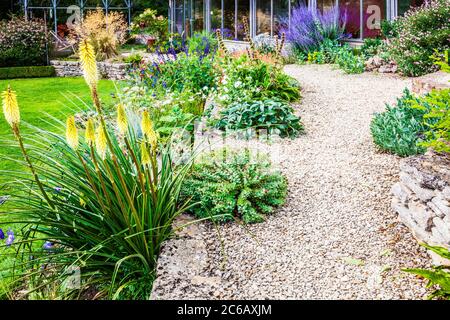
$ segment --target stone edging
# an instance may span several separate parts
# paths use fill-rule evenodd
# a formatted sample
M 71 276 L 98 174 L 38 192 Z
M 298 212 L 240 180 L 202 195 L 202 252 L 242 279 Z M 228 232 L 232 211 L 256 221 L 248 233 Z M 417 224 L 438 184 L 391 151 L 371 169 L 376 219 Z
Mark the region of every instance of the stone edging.
M 400 182 L 393 186 L 392 191 L 394 197 L 392 201 L 392 207 L 398 214 L 400 220 L 408 227 L 419 242 L 424 242 L 433 246 L 439 246 L 450 249 L 450 159 L 430 152 L 425 155 L 416 157 L 407 158 L 402 161 L 400 167 Z M 450 262 L 441 258 L 430 251 L 434 263 L 438 265 L 449 264 Z
M 127 70 L 130 65 L 131 64 L 125 63 L 98 62 L 97 64 L 100 76 L 105 79 L 117 80 L 121 80 L 125 79 L 127 74 Z M 74 77 L 83 75 L 80 65 L 81 64 L 77 61 L 50 60 L 50 64 L 55 68 L 55 73 L 57 77 Z

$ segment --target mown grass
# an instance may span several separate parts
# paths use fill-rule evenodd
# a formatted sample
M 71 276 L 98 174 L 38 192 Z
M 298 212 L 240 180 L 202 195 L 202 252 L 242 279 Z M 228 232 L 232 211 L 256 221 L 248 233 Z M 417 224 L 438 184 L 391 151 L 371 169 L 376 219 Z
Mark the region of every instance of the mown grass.
M 27 79 L 0 80 L 0 91 L 4 91 L 9 84 L 17 94 L 18 101 L 21 113 L 21 130 L 25 136 L 34 133 L 26 126 L 28 124 L 45 128 L 50 124 L 46 123 L 50 116 L 63 120 L 70 114 L 83 110 L 89 109 L 91 105 L 90 92 L 83 78 L 79 77 L 77 78 L 49 78 Z M 9 158 L 18 159 L 21 155 L 18 147 L 4 146 L 14 139 L 11 130 L 1 113 L 0 120 L 0 196 L 8 194 L 9 185 L 7 179 L 1 174 L 1 170 L 27 170 L 26 168 L 22 168 L 15 162 L 4 158 Z M 114 93 L 116 92 L 115 83 L 109 80 L 101 80 L 99 84 L 99 90 L 104 105 L 112 105 L 114 102 Z M 0 228 L 6 233 L 9 226 L 1 222 L 5 220 L 4 214 L 7 214 L 8 206 L 7 201 L 0 209 Z M 0 260 L 0 271 L 13 263 L 13 258 Z M 2 281 L 2 273 L 0 272 L 0 298 L 5 288 L 6 283 Z M 61 128 L 62 134 L 65 128 Z

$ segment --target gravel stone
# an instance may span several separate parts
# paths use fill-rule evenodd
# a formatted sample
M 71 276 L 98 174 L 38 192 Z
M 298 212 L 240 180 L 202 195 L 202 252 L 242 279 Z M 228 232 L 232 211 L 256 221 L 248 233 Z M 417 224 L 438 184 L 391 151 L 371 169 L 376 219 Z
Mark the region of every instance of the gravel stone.
M 201 236 L 205 242 L 208 254 L 207 265 L 197 277 L 221 277 L 220 289 L 216 288 L 219 279 L 215 278 L 214 286 L 192 285 L 192 281 L 167 284 L 166 288 L 159 288 L 159 298 L 198 299 L 422 299 L 427 293 L 423 281 L 412 275 L 402 272 L 401 268 L 430 267 L 430 260 L 423 248 L 419 246 L 407 228 L 398 222 L 397 216 L 391 208 L 391 188 L 399 179 L 399 157 L 379 152 L 372 142 L 369 126 L 374 113 L 383 111 L 386 103 L 393 103 L 406 87 L 411 88 L 411 80 L 397 75 L 368 73 L 357 75 L 347 75 L 326 65 L 288 65 L 284 71 L 301 81 L 303 100 L 295 107 L 306 128 L 306 134 L 293 140 L 285 139 L 269 148 L 282 148 L 279 167 L 288 178 L 289 188 L 287 203 L 263 223 L 245 226 L 235 223 L 216 226 L 207 222 L 203 223 Z M 361 263 L 347 263 L 350 259 Z

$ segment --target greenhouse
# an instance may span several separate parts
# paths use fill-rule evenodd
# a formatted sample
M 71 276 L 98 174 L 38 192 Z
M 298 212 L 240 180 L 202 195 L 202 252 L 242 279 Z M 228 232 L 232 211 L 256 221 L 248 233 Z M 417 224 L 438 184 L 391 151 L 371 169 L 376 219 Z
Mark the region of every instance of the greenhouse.
M 109 11 L 121 11 L 127 18 L 129 24 L 131 21 L 131 12 L 132 4 L 131 0 L 21 0 L 21 5 L 24 11 L 24 16 L 31 18 L 42 18 L 52 23 L 55 34 L 62 34 L 66 28 L 66 24 L 74 15 L 78 15 L 82 16 L 85 11 L 101 8 L 107 13 Z
M 248 17 L 251 36 L 255 36 L 262 33 L 277 34 L 282 26 L 290 24 L 290 14 L 293 7 L 302 4 L 312 9 L 316 8 L 322 11 L 334 5 L 339 6 L 341 14 L 347 16 L 347 31 L 352 39 L 358 41 L 378 35 L 381 27 L 380 22 L 385 19 L 390 20 L 407 11 L 410 7 L 421 5 L 424 0 L 294 0 L 196 0 L 169 0 L 170 7 L 169 11 L 170 25 L 171 32 L 182 33 L 189 35 L 196 31 L 221 29 L 226 39 L 239 41 L 244 39 L 243 17 Z

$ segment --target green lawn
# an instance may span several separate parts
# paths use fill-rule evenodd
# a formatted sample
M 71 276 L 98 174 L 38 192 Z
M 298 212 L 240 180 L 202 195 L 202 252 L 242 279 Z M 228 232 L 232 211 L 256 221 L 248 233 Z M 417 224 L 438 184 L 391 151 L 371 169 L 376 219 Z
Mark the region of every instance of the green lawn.
M 21 115 L 21 129 L 23 133 L 33 133 L 24 124 L 28 123 L 39 127 L 48 126 L 44 120 L 49 114 L 63 121 L 70 114 L 90 108 L 91 104 L 89 89 L 85 83 L 83 78 L 48 78 L 5 80 L 0 80 L 0 92 L 4 91 L 9 84 L 17 94 Z M 4 187 L 6 181 L 5 177 L 2 177 L 1 170 L 28 170 L 24 168 L 17 167 L 16 163 L 4 159 L 5 156 L 13 158 L 21 156 L 18 148 L 6 147 L 3 145 L 14 139 L 10 128 L 3 116 L 3 112 L 0 113 L 0 196 L 8 194 L 8 189 Z M 112 95 L 116 91 L 114 82 L 109 80 L 101 80 L 99 84 L 99 90 L 102 101 L 105 106 L 114 104 L 114 99 Z M 12 264 L 12 258 L 3 259 L 3 257 L 0 262 L 0 299 L 5 298 L 4 294 L 6 282 L 2 281 L 2 274 L 5 275 L 1 270 Z M 0 227 L 5 233 L 10 227 L 1 221 L 6 219 L 0 214 Z M 0 207 L 0 212 L 7 212 L 8 208 L 8 202 Z M 14 248 L 7 248 L 6 251 L 11 253 Z M 61 127 L 61 133 L 64 134 L 64 127 Z
M 63 120 L 70 114 L 89 107 L 91 103 L 89 90 L 82 77 L 77 78 L 44 78 L 32 79 L 0 80 L 0 91 L 4 91 L 9 84 L 17 94 L 21 115 L 21 121 L 37 126 L 42 126 L 46 125 L 43 119 L 49 114 L 59 119 Z M 107 105 L 114 103 L 111 94 L 115 92 L 114 82 L 109 80 L 101 80 L 99 86 L 99 91 L 103 102 Z M 9 169 L 14 169 L 14 163 L 2 159 L 2 155 L 15 156 L 20 156 L 16 148 L 7 148 L 0 146 L 0 170 Z M 0 143 L 13 139 L 13 136 L 9 127 L 2 114 L 0 118 Z M 21 126 L 23 133 L 30 133 L 26 125 Z M 4 181 L 0 174 L 0 188 Z

